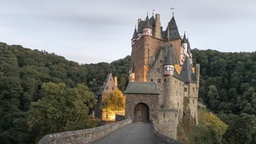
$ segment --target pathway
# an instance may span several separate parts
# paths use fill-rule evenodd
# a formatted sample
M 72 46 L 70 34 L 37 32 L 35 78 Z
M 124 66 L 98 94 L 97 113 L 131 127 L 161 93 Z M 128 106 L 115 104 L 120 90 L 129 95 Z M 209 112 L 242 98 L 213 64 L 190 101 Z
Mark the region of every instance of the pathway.
M 153 144 L 153 131 L 152 126 L 148 123 L 137 122 L 128 125 L 109 134 L 108 136 L 104 137 L 103 138 L 92 143 L 93 144 Z

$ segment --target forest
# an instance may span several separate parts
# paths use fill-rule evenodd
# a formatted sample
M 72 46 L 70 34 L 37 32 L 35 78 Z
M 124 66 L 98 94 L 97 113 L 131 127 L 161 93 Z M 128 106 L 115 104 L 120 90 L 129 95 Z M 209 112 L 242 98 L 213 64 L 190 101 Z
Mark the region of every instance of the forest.
M 130 63 L 130 56 L 108 63 L 103 62 L 95 64 L 80 64 L 66 59 L 53 53 L 25 48 L 19 45 L 9 45 L 0 42 L 0 143 L 7 144 L 31 144 L 36 142 L 43 136 L 49 133 L 86 128 L 97 126 L 98 121 L 90 116 L 93 106 L 96 102 L 97 93 L 108 73 L 111 72 L 118 77 L 118 86 L 121 91 L 124 91 L 128 82 Z M 256 52 L 246 53 L 247 52 L 231 53 L 226 53 L 213 50 L 202 50 L 192 49 L 194 63 L 200 63 L 201 67 L 201 73 L 199 95 L 199 101 L 205 105 L 207 109 L 214 113 L 229 126 L 223 136 L 222 143 L 256 143 L 256 120 L 255 116 L 256 110 Z

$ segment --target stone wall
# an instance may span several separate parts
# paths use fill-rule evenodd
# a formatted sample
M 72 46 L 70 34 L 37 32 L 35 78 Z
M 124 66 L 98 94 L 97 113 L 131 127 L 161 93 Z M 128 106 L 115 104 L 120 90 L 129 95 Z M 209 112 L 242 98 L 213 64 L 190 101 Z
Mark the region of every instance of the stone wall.
M 156 121 L 152 121 L 153 126 L 155 131 L 156 131 L 160 134 L 173 139 L 176 139 L 177 134 L 178 116 L 178 111 L 175 109 L 163 109 L 158 111 L 158 116 Z
M 169 137 L 162 134 L 157 131 L 154 124 L 152 124 L 154 137 L 153 138 L 153 143 L 156 144 L 179 144 L 179 142 L 174 139 Z
M 156 117 L 156 111 L 159 109 L 158 104 L 158 95 L 154 95 L 140 94 L 126 94 L 126 103 L 125 114 L 126 118 L 130 119 L 134 119 L 134 114 L 135 106 L 140 103 L 142 103 L 146 104 L 149 108 L 149 120 L 154 120 Z
M 70 131 L 52 134 L 49 134 L 43 137 L 38 143 L 39 144 L 73 144 L 71 143 L 78 144 L 87 144 L 94 141 L 99 139 L 109 134 L 114 131 L 123 127 L 133 122 L 132 121 L 131 119 L 128 119 L 110 124 L 108 124 L 103 126 L 87 129 L 82 130 Z

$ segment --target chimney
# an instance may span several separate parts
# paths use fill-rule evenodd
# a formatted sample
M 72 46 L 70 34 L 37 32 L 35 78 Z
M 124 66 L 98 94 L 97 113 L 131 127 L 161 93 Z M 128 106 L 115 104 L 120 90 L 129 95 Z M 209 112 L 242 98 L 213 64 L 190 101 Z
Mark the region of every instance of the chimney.
M 155 33 L 154 37 L 161 39 L 162 39 L 161 32 L 162 34 L 161 27 L 160 18 L 160 14 L 156 14 L 155 17 L 156 17 L 155 28 Z

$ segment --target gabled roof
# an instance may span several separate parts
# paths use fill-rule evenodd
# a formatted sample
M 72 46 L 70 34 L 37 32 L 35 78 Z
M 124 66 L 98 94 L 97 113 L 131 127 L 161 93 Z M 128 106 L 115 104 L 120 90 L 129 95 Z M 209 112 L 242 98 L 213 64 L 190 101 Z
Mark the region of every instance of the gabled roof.
M 127 87 L 124 93 L 127 94 L 142 94 L 157 95 L 161 93 L 158 90 L 156 83 L 152 82 L 129 82 Z
M 189 83 L 194 83 L 195 81 L 195 77 L 193 75 L 192 68 L 191 64 L 189 60 L 189 57 L 186 57 L 186 58 L 183 65 L 180 75 L 182 78 L 184 82 Z
M 169 45 L 168 44 L 165 48 L 165 58 L 164 65 L 171 65 L 178 64 L 179 62 L 177 56 L 178 53 L 177 52 L 175 47 L 173 45 L 172 47 Z
M 100 95 L 105 92 L 107 86 L 111 83 L 111 85 L 115 85 L 114 82 L 113 76 L 112 73 L 109 73 L 105 80 L 103 85 L 98 92 L 98 95 Z

